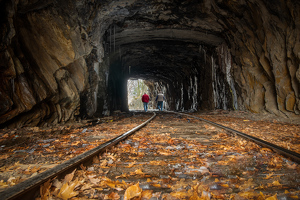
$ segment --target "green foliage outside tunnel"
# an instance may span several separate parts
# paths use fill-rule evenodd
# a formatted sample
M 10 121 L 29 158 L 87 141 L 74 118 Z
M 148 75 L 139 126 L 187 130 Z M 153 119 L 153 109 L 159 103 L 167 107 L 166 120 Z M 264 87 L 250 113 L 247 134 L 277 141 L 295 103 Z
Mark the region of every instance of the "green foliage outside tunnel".
M 139 79 L 135 80 L 128 80 L 127 84 L 128 100 L 128 108 L 131 110 L 143 110 L 143 104 L 141 100 L 144 93 L 148 93 L 148 88 L 144 81 L 145 80 Z

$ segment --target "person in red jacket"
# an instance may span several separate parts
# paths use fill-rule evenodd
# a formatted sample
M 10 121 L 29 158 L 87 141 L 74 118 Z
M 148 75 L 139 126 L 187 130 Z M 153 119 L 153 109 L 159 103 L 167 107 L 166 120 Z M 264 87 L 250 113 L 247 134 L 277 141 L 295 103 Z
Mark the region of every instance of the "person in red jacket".
M 145 110 L 147 113 L 148 107 L 149 97 L 145 92 L 143 96 L 142 95 L 142 100 L 144 108 L 144 112 Z

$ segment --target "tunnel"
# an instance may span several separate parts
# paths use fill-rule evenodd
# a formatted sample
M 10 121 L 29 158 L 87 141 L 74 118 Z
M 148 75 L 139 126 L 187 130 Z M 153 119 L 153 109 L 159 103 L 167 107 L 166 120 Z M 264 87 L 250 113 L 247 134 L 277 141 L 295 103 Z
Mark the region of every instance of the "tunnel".
M 0 0 L 1 17 L 0 70 L 0 127 L 43 126 L 77 120 L 112 115 L 115 111 L 128 112 L 127 83 L 128 79 L 142 79 L 146 81 L 154 99 L 159 89 L 165 94 L 168 110 L 183 111 L 197 111 L 221 109 L 247 111 L 260 114 L 267 113 L 286 118 L 298 118 L 300 111 L 299 89 L 300 82 L 300 2 L 296 0 L 243 0 L 239 1 L 225 0 L 131 0 L 102 1 L 88 0 L 77 1 L 37 0 L 20 1 Z

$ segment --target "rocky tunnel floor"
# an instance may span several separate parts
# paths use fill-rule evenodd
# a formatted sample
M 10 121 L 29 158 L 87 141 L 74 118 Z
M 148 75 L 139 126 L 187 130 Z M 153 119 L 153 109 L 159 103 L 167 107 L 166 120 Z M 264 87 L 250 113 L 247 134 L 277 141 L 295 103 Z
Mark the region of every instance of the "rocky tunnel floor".
M 178 199 L 299 199 L 300 191 L 300 166 L 266 148 L 261 148 L 257 145 L 237 137 L 228 136 L 223 130 L 218 129 L 194 119 L 166 114 L 162 115 L 158 114 L 154 121 L 106 153 L 94 158 L 92 165 L 79 169 L 68 175 L 64 179 L 46 183 L 43 187 L 42 199 L 49 195 L 55 199 Z M 94 147 L 130 129 L 139 124 L 151 115 L 145 115 L 137 114 L 130 118 L 106 118 L 105 122 L 94 126 L 78 127 L 69 127 L 68 131 L 56 135 L 49 134 L 49 130 L 30 132 L 30 137 L 24 133 L 21 137 L 20 130 L 3 130 L 6 138 L 13 137 L 18 133 L 19 137 L 32 138 L 21 141 L 28 145 L 31 141 L 29 148 L 21 147 L 21 143 L 5 150 L 5 141 L 2 136 L 1 163 L 1 184 L 2 190 L 42 171 L 65 160 Z M 244 122 L 253 122 L 249 129 L 256 133 L 254 124 L 259 122 L 263 126 L 270 126 L 269 131 L 273 129 L 268 121 L 253 121 L 249 119 L 236 117 L 224 119 L 224 113 L 217 113 L 215 117 L 223 118 L 223 123 L 235 123 L 241 127 L 245 126 Z M 284 129 L 298 130 L 299 126 L 291 124 Z M 289 140 L 292 149 L 295 142 Z M 213 118 L 212 114 L 204 116 Z

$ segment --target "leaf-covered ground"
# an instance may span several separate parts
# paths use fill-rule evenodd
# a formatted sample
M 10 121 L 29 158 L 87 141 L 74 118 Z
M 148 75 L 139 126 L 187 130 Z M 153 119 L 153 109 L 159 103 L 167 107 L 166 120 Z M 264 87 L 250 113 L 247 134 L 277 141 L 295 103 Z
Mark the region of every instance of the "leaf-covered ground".
M 284 119 L 272 116 L 272 118 L 264 117 L 260 115 L 240 112 L 225 112 L 220 111 L 217 115 L 215 114 L 201 114 L 203 115 L 196 114 L 196 116 L 212 121 L 250 135 L 272 143 L 300 154 L 300 118 L 293 123 L 288 123 L 289 119 Z M 231 113 L 235 113 L 234 115 Z
M 0 130 L 0 191 L 12 186 L 28 178 L 55 166 L 69 159 L 93 148 L 127 131 L 140 124 L 149 118 L 149 115 L 136 115 L 132 117 L 106 117 L 92 123 L 75 123 L 62 126 L 48 127 L 43 128 L 39 127 L 28 127 L 16 129 L 6 129 Z
M 40 199 L 171 199 L 283 199 L 299 199 L 300 189 L 300 169 L 298 165 L 265 148 L 261 148 L 255 144 L 236 137 L 228 136 L 224 131 L 190 118 L 166 114 L 158 115 L 154 121 L 128 139 L 107 152 L 94 158 L 92 166 L 83 166 L 61 180 L 50 180 L 42 186 Z M 136 115 L 132 118 L 109 119 L 104 123 L 89 127 L 82 128 L 71 127 L 64 133 L 50 136 L 48 128 L 44 133 L 39 129 L 33 130 L 30 137 L 25 134 L 18 136 L 32 138 L 32 142 L 29 147 L 21 149 L 20 145 L 11 145 L 12 152 L 3 147 L 1 155 L 7 155 L 5 159 L 9 160 L 8 164 L 1 158 L 1 164 L 2 188 L 8 187 L 33 174 L 39 173 L 51 166 L 63 162 L 65 157 L 70 158 L 96 146 L 119 134 L 123 133 L 144 121 L 150 116 Z M 269 126 L 268 131 L 279 128 L 266 121 L 255 121 L 248 119 L 235 117 L 230 118 L 219 113 L 216 115 L 202 115 L 198 116 L 214 119 L 219 118 L 226 125 L 231 124 L 251 132 L 257 132 L 256 125 Z M 292 137 L 299 136 L 299 125 L 291 124 L 283 127 L 298 132 Z M 19 178 L 16 172 L 27 175 Z M 289 148 L 294 148 L 291 142 Z M 273 139 L 276 140 L 276 134 L 274 134 Z M 38 141 L 37 137 L 44 137 Z M 3 134 L 8 134 L 9 129 Z M 56 127 L 62 129 L 67 127 Z

